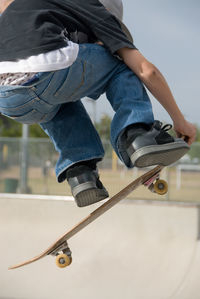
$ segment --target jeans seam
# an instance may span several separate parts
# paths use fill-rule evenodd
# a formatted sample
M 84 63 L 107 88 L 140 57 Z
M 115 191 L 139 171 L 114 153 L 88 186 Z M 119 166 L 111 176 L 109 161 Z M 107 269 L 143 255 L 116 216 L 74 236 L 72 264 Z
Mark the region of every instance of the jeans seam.
M 82 77 L 81 81 L 79 85 L 74 92 L 75 93 L 72 93 L 68 99 L 71 99 L 83 85 L 85 81 L 85 75 L 86 63 L 84 60 L 83 65 L 83 70 Z

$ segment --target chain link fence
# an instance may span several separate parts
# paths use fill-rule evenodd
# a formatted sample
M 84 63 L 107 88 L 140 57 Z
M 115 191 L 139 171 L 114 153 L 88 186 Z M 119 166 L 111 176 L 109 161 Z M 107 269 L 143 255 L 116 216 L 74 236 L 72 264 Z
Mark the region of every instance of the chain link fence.
M 71 195 L 69 187 L 66 182 L 59 184 L 56 179 L 54 169 L 58 156 L 53 145 L 49 139 L 35 138 L 30 138 L 26 139 L 20 138 L 0 138 L 0 192 L 16 193 L 42 194 L 53 195 Z M 173 167 L 167 168 L 162 172 L 162 177 L 168 181 L 169 187 L 169 191 L 167 197 L 161 197 L 155 194 L 149 192 L 146 188 L 142 187 L 138 188 L 130 197 L 145 199 L 162 199 L 188 201 L 200 201 L 200 143 L 194 143 L 189 153 L 181 160 L 181 164 L 174 165 Z M 109 142 L 104 142 L 105 154 L 104 160 L 99 164 L 101 179 L 111 195 L 113 195 L 124 187 L 134 179 L 146 171 L 137 169 L 127 170 L 122 164 L 113 154 L 111 146 Z

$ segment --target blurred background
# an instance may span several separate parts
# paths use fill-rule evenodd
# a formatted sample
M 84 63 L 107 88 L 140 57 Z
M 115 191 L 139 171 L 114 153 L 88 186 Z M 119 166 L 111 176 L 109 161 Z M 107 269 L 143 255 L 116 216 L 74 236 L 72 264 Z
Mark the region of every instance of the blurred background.
M 169 182 L 169 191 L 166 195 L 160 196 L 150 192 L 143 186 L 134 191 L 128 198 L 116 206 L 69 241 L 73 256 L 73 264 L 63 271 L 55 267 L 53 257 L 47 257 L 35 264 L 13 271 L 8 271 L 8 266 L 20 262 L 38 254 L 69 229 L 96 208 L 99 204 L 82 209 L 78 209 L 72 200 L 70 191 L 66 182 L 58 184 L 55 177 L 54 168 L 58 155 L 50 141 L 38 125 L 24 126 L 0 115 L 0 254 L 1 258 L 0 269 L 0 299 L 61 299 L 65 298 L 76 299 L 104 298 L 127 299 L 198 299 L 200 291 L 199 283 L 200 255 L 200 103 L 200 61 L 199 57 L 200 39 L 199 31 L 200 25 L 200 0 L 169 0 L 165 1 L 155 0 L 124 0 L 124 21 L 132 33 L 136 47 L 153 63 L 159 68 L 166 78 L 179 105 L 187 119 L 197 125 L 198 131 L 196 141 L 189 152 L 177 163 L 163 170 L 161 177 Z M 105 158 L 99 165 L 101 178 L 111 196 L 119 191 L 130 182 L 146 171 L 137 169 L 127 170 L 116 157 L 110 144 L 110 125 L 113 113 L 110 105 L 104 95 L 97 101 L 92 101 L 87 98 L 82 100 L 101 137 L 105 150 Z M 166 123 L 171 123 L 170 117 L 150 94 L 156 119 Z
M 22 137 L 0 137 L 0 193 L 20 193 L 71 196 L 70 189 L 66 182 L 59 184 L 56 179 L 54 171 L 54 167 L 58 157 L 51 142 L 46 138 L 27 137 L 25 135 Z M 159 196 L 149 192 L 146 188 L 141 187 L 133 193 L 129 195 L 130 198 L 174 200 L 185 201 L 200 201 L 200 142 L 195 142 L 192 146 L 188 154 L 182 158 L 179 162 L 167 168 L 162 172 L 161 177 L 169 182 L 169 191 L 166 196 Z M 139 169 L 135 168 L 130 170 L 124 167 L 113 151 L 109 139 L 110 117 L 104 116 L 96 125 L 103 139 L 103 143 L 106 153 L 103 161 L 99 163 L 100 174 L 103 182 L 112 196 L 119 191 L 129 183 L 143 173 L 149 169 Z M 22 131 L 28 132 L 28 127 L 24 126 Z M 17 126 L 12 124 L 11 129 Z M 34 127 L 30 129 L 34 132 Z
M 198 129 L 197 138 L 190 151 L 179 163 L 167 169 L 163 174 L 169 182 L 169 192 L 166 199 L 175 200 L 199 200 L 200 182 L 200 120 L 199 116 L 200 106 L 199 98 L 200 94 L 200 64 L 199 55 L 200 39 L 199 35 L 200 21 L 199 16 L 200 2 L 196 0 L 189 1 L 183 0 L 172 1 L 146 0 L 137 1 L 125 0 L 124 5 L 124 21 L 129 28 L 133 35 L 135 45 L 147 58 L 159 68 L 166 78 L 170 86 L 178 104 L 186 118 L 197 125 Z M 53 170 L 58 156 L 46 135 L 42 131 L 38 125 L 24 126 L 0 115 L 0 192 L 16 192 L 37 194 L 62 195 L 71 195 L 66 183 L 58 184 Z M 93 101 L 88 98 L 82 100 L 101 137 L 106 152 L 105 159 L 100 165 L 102 180 L 112 195 L 136 177 L 142 173 L 136 169 L 127 171 L 116 158 L 112 151 L 109 138 L 111 121 L 113 114 L 112 109 L 104 94 L 98 101 Z M 150 95 L 152 101 L 155 118 L 165 123 L 171 123 L 171 119 L 158 102 Z M 151 198 L 152 194 L 146 193 L 147 190 L 141 188 L 133 196 L 144 198 Z

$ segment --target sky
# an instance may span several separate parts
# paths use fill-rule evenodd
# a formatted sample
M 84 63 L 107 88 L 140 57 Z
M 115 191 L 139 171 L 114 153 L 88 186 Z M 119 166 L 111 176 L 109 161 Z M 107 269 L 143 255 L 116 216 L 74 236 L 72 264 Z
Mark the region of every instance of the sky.
M 124 22 L 132 33 L 136 47 L 140 50 L 142 54 L 160 70 L 166 79 L 172 91 L 177 103 L 187 120 L 200 125 L 200 16 L 200 0 L 142 0 L 138 1 L 134 0 L 124 0 Z M 104 95 L 97 102 L 95 107 L 91 102 L 87 101 L 86 107 L 90 115 L 98 121 L 104 114 L 113 115 L 112 109 Z M 151 95 L 150 97 L 152 101 L 155 118 L 167 122 L 172 122 L 166 111 L 161 106 Z

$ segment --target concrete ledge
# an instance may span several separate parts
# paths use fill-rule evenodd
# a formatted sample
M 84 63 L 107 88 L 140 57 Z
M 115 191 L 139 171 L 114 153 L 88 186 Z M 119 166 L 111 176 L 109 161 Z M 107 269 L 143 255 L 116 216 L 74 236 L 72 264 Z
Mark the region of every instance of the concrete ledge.
M 176 206 L 190 208 L 199 207 L 200 209 L 200 202 L 192 202 L 176 201 L 158 200 L 138 199 L 125 199 L 120 202 L 122 204 L 131 204 L 146 205 L 167 206 Z M 55 201 L 73 202 L 74 198 L 71 196 L 66 196 L 46 195 L 26 194 L 0 193 L 0 199 L 14 199 L 35 200 L 43 200 L 48 201 L 46 200 Z M 100 205 L 108 199 L 105 200 L 100 202 L 95 205 Z
M 41 200 L 46 200 L 63 201 L 72 201 L 74 200 L 72 196 L 65 196 L 47 195 L 42 195 L 30 194 L 6 193 L 0 193 L 0 198 L 6 199 L 17 199 L 34 200 L 32 199 Z

